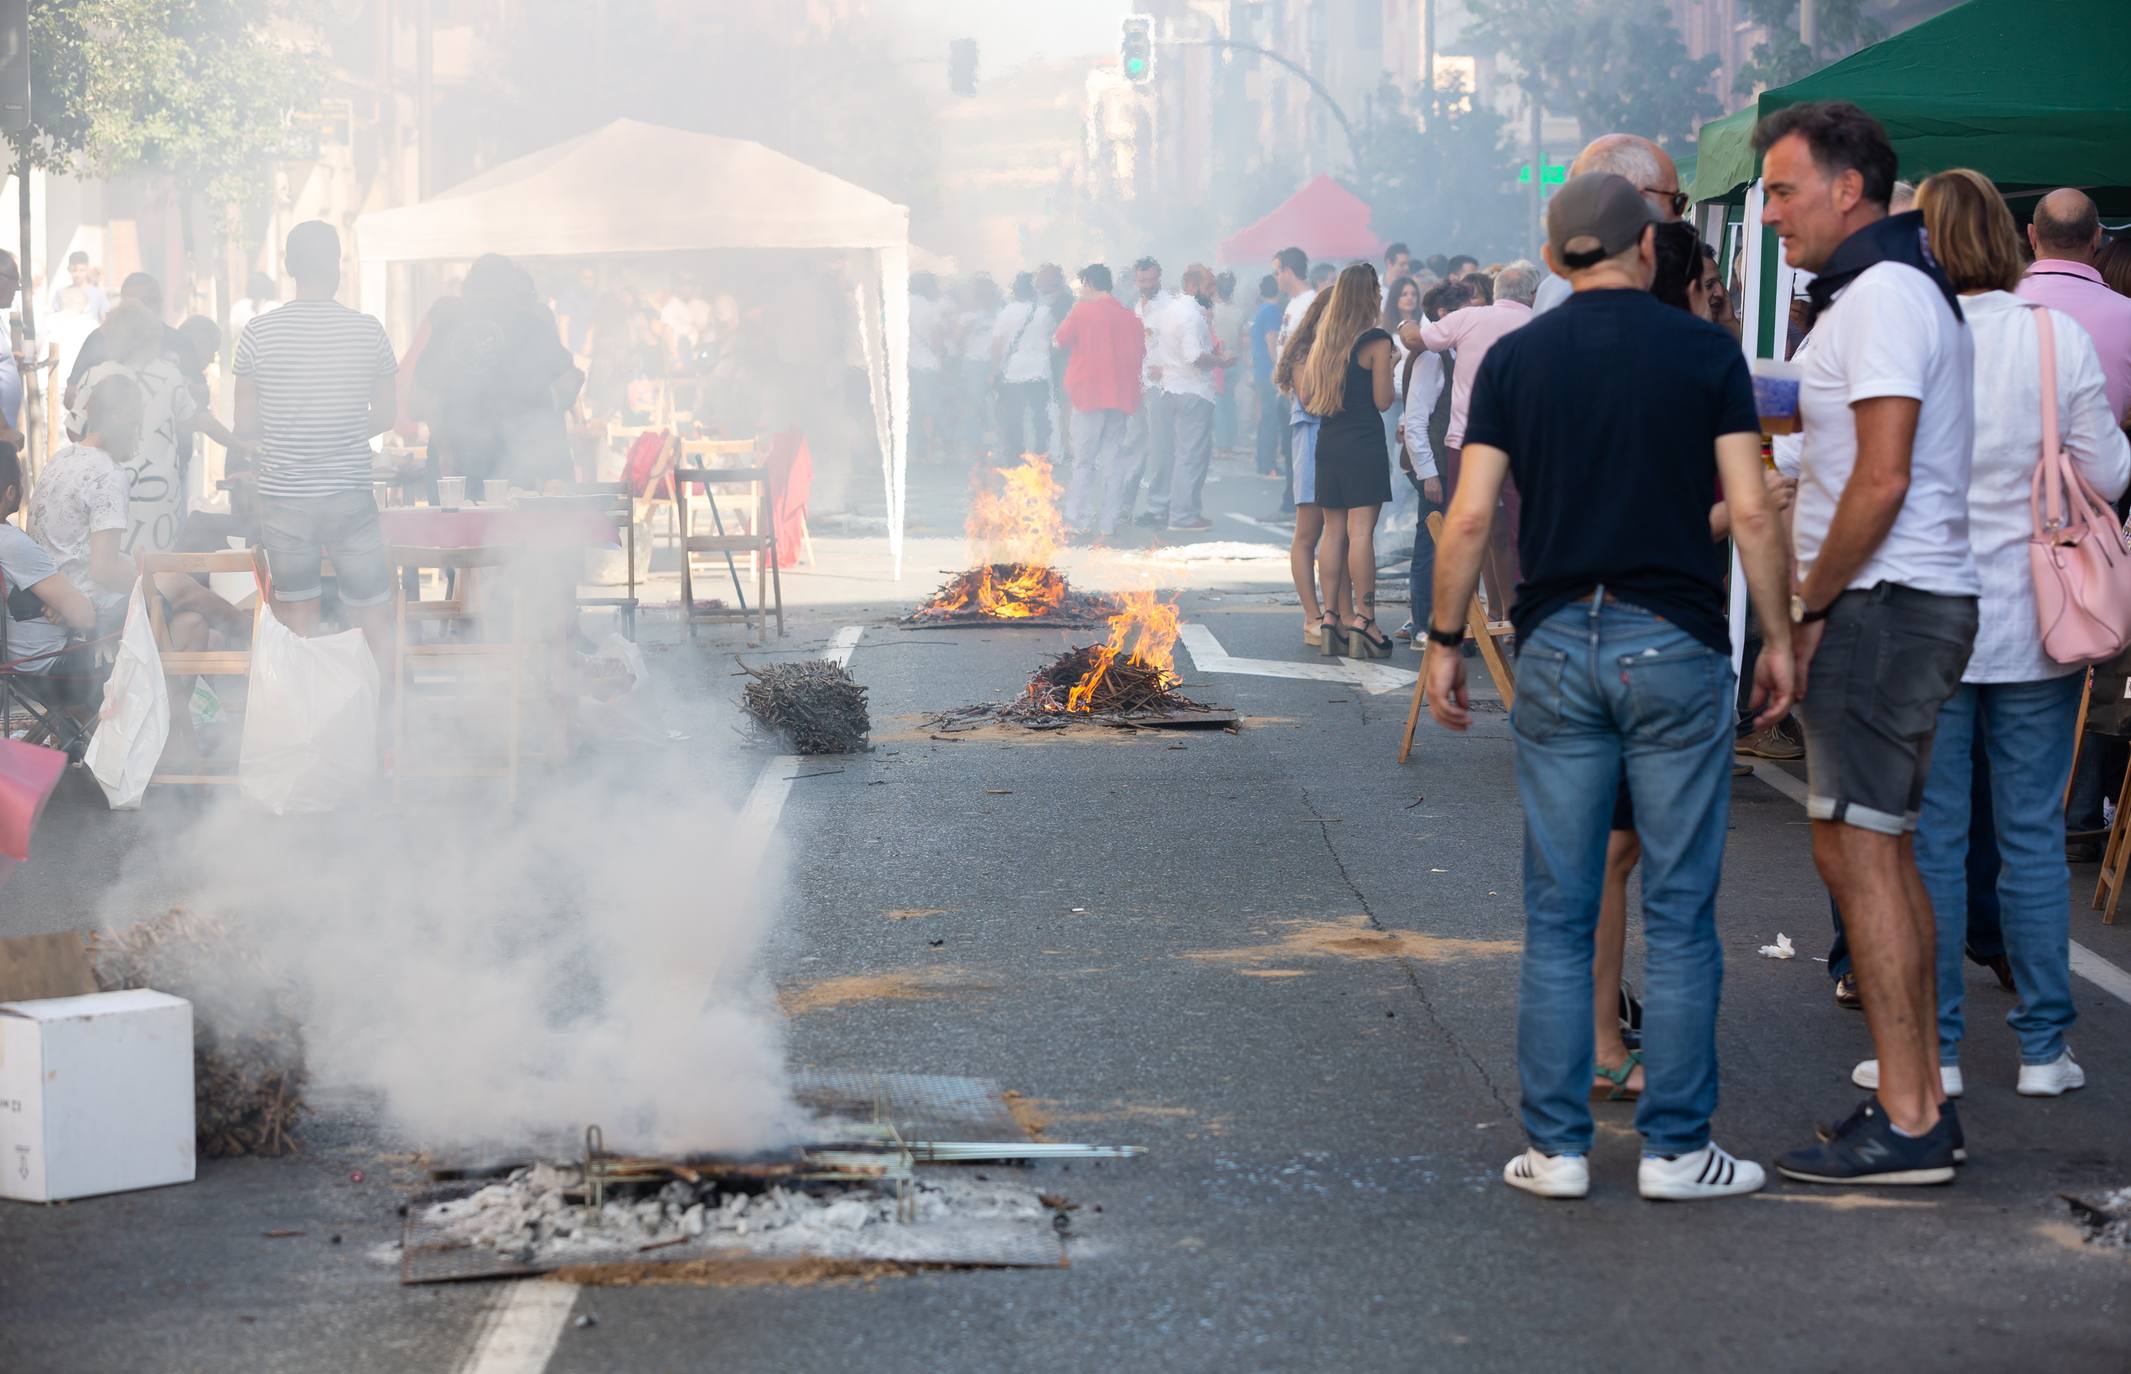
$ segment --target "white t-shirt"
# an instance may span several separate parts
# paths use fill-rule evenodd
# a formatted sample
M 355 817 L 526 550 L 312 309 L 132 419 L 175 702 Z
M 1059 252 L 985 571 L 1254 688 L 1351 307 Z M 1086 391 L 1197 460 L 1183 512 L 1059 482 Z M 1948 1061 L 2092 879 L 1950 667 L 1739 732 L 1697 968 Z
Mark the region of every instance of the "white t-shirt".
M 1144 349 L 1141 376 L 1142 392 L 1155 389 L 1157 384 L 1153 376 L 1153 371 L 1160 361 L 1158 353 L 1157 321 L 1169 303 L 1178 298 L 1176 292 L 1163 288 L 1150 298 L 1142 298 L 1133 307 L 1142 324 Z
M 1549 272 L 1538 286 L 1532 305 L 1534 315 L 1542 314 L 1563 303 L 1574 293 L 1571 284 L 1566 278 Z
M 138 551 L 167 552 L 175 546 L 185 512 L 184 466 L 189 444 L 180 444 L 185 428 L 198 414 L 197 400 L 176 367 L 160 357 L 145 367 L 133 368 L 114 361 L 97 364 L 86 373 L 78 390 L 76 409 L 66 417 L 69 436 L 77 436 L 85 430 L 88 399 L 103 379 L 121 375 L 135 382 L 142 394 L 142 424 L 136 453 L 122 465 L 128 480 L 128 531 L 121 548 L 129 557 Z
M 127 530 L 127 477 L 109 454 L 97 448 L 74 443 L 53 456 L 40 476 L 24 512 L 25 529 L 49 553 L 70 582 L 104 612 L 122 603 L 127 593 L 101 588 L 92 579 L 90 541 L 92 534 Z
M 0 583 L 8 593 L 31 588 L 60 571 L 52 556 L 19 528 L 0 519 Z M 50 671 L 52 659 L 39 657 L 59 650 L 67 640 L 65 628 L 41 614 L 18 620 L 7 608 L 7 622 L 6 659 L 38 658 L 36 662 L 25 664 L 21 670 L 34 673 Z
M 1047 308 L 1036 302 L 1011 301 L 1001 309 L 994 323 L 990 339 L 1003 353 L 1000 368 L 1000 378 L 1005 383 L 1020 384 L 1048 381 L 1049 376 L 1049 339 L 1055 328 Z
M 1276 365 L 1288 342 L 1299 327 L 1310 306 L 1315 300 L 1317 291 L 1306 288 L 1291 298 L 1284 309 L 1274 359 Z
M 1202 399 L 1210 403 L 1216 398 L 1212 372 L 1197 365 L 1197 360 L 1213 350 L 1213 337 L 1206 310 L 1196 299 L 1178 294 L 1151 319 L 1161 372 L 1158 384 L 1166 394 Z
M 1805 364 L 1799 404 L 1803 440 L 1793 529 L 1800 576 L 1804 577 L 1819 552 L 1858 457 L 1853 404 L 1879 397 L 1908 397 L 1921 402 L 1907 495 L 1886 538 L 1846 585 L 1863 589 L 1885 581 L 1940 595 L 1979 595 L 1981 587 L 1970 543 L 1968 505 L 1973 443 L 1973 340 L 1930 278 L 1910 266 L 1889 262 L 1873 265 L 1840 292 L 1795 358 Z
M 941 366 L 937 345 L 939 329 L 939 307 L 937 301 L 913 294 L 909 300 L 909 347 L 908 366 L 914 371 L 937 372 Z

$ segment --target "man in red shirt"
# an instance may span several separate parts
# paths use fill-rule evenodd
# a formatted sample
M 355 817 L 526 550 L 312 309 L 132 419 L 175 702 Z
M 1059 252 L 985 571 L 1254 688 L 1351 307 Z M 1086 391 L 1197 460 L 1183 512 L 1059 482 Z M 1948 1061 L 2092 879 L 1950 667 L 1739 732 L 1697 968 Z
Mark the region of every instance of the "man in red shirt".
M 1128 463 L 1125 450 L 1130 418 L 1138 409 L 1145 336 L 1140 319 L 1112 296 L 1113 278 L 1107 266 L 1092 263 L 1078 274 L 1078 302 L 1054 334 L 1054 345 L 1069 352 L 1063 385 L 1070 405 L 1069 430 L 1072 471 L 1068 484 L 1065 515 L 1069 533 L 1114 537 L 1128 516 L 1138 476 L 1137 464 Z M 1100 491 L 1099 521 L 1092 518 Z

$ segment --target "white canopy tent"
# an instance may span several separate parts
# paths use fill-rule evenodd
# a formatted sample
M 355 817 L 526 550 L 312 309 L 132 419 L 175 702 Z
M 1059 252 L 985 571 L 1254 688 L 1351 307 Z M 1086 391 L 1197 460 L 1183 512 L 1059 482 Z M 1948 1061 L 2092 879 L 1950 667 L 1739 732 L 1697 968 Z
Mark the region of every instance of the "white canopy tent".
M 868 368 L 887 504 L 891 559 L 897 579 L 902 567 L 908 431 L 909 209 L 757 143 L 619 119 L 597 130 L 501 165 L 419 204 L 361 215 L 354 226 L 364 309 L 383 317 L 390 263 L 470 260 L 488 252 L 519 258 L 690 252 L 722 248 L 857 251 L 871 254 L 875 280 L 857 287 L 857 310 Z

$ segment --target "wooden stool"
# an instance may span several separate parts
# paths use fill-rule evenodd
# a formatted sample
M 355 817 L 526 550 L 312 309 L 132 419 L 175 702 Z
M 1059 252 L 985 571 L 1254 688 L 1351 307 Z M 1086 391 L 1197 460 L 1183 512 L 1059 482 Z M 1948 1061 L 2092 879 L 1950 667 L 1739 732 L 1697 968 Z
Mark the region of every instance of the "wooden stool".
M 1467 635 L 1477 641 L 1479 652 L 1506 710 L 1514 705 L 1514 674 L 1512 666 L 1503 655 L 1496 640 L 1515 633 L 1509 621 L 1490 621 L 1476 589 L 1470 600 L 1465 625 Z M 1427 677 L 1424 657 L 1423 668 L 1416 682 L 1397 759 L 1399 765 L 1407 762 L 1412 749 L 1419 718 L 1425 703 Z M 1440 512 L 1431 512 L 1427 518 L 1430 537 L 1440 542 L 1443 522 Z M 1416 634 L 1425 637 L 1428 627 L 1415 620 Z

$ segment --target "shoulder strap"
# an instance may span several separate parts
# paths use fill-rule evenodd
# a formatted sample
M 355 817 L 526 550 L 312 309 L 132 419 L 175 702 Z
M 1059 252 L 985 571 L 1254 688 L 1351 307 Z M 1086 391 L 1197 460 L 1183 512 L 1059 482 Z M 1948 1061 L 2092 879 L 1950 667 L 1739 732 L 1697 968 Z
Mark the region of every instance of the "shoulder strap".
M 2060 451 L 2058 405 L 2053 323 L 2047 307 L 2037 307 L 2035 311 L 2038 339 L 2041 387 L 2042 442 L 2045 461 Z

